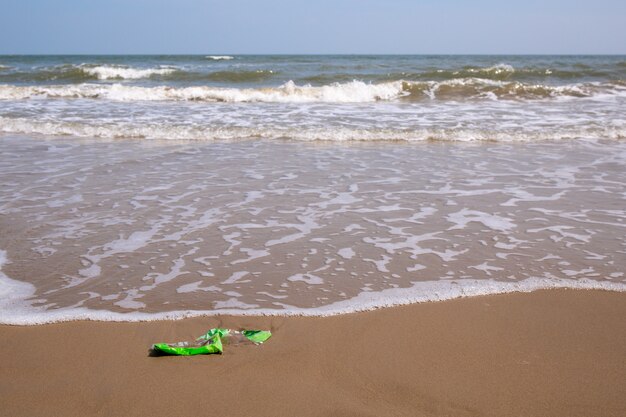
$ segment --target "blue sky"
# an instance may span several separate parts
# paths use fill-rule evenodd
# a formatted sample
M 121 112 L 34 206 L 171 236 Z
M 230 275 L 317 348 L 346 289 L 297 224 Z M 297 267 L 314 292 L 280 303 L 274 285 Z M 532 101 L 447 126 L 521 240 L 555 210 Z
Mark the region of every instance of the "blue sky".
M 358 0 L 291 0 L 105 0 L 0 0 L 0 54 L 52 54 L 75 53 L 97 54 L 166 53 L 227 53 L 231 54 L 298 53 L 397 53 L 488 54 L 493 53 L 536 54 L 625 54 L 626 47 L 626 0 L 571 1 L 556 0 L 512 2 L 484 0 L 467 1 L 457 0 Z

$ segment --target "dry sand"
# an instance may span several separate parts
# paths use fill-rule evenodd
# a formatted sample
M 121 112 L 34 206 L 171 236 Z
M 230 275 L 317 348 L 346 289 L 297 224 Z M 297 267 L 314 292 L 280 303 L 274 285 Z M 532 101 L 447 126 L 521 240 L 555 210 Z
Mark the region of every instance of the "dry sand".
M 499 295 L 407 306 L 328 318 L 234 317 L 197 318 L 180 321 L 137 323 L 78 322 L 28 327 L 1 326 L 0 416 L 192 416 L 205 415 L 244 416 L 530 416 L 596 417 L 626 415 L 626 294 L 597 291 L 554 290 L 523 294 Z M 216 325 L 272 329 L 275 336 L 262 346 L 228 347 L 223 355 L 188 357 L 150 357 L 148 349 L 153 342 L 190 340 Z

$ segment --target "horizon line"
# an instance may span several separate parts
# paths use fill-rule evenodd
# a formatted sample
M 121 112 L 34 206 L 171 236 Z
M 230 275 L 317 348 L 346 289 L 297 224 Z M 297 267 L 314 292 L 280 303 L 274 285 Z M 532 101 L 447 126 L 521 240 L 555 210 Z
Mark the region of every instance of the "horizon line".
M 214 52 L 192 53 L 169 53 L 165 52 L 151 53 L 47 53 L 6 53 L 0 52 L 0 56 L 160 56 L 158 55 L 167 56 L 626 56 L 626 52 L 622 53 L 360 53 L 356 52 L 344 53 L 240 53 Z

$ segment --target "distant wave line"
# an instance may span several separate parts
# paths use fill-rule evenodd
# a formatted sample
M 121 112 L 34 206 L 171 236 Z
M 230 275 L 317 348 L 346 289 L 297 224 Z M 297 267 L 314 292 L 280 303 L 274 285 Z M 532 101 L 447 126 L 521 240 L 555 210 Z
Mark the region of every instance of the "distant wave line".
M 288 76 L 300 83 L 326 84 L 356 80 L 375 82 L 403 80 L 408 81 L 446 81 L 472 78 L 497 81 L 516 81 L 521 82 L 555 80 L 624 80 L 626 76 L 622 65 L 618 64 L 611 68 L 595 68 L 587 67 L 575 69 L 568 69 L 548 67 L 524 67 L 516 68 L 509 64 L 501 63 L 487 67 L 469 66 L 442 69 L 430 68 L 414 71 L 401 71 L 380 72 L 372 69 L 364 72 L 351 67 L 311 67 L 312 74 L 294 72 Z M 186 68 L 165 64 L 152 67 L 134 67 L 126 65 L 95 63 L 84 63 L 80 64 L 65 64 L 47 67 L 39 67 L 28 69 L 18 69 L 0 65 L 0 81 L 9 82 L 17 81 L 36 82 L 56 81 L 77 82 L 92 80 L 131 80 L 148 79 L 157 77 L 172 81 L 189 81 L 200 80 L 230 82 L 254 82 L 266 79 L 267 75 L 279 73 L 278 69 L 262 68 L 255 70 L 244 70 L 230 66 L 211 67 L 213 65 Z M 235 59 L 228 56 L 214 56 L 208 59 L 217 61 Z

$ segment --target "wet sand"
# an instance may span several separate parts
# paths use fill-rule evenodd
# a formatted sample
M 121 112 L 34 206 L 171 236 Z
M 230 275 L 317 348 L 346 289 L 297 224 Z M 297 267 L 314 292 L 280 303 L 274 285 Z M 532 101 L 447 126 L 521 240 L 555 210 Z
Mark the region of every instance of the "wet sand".
M 1 326 L 0 367 L 0 414 L 4 416 L 89 416 L 93 415 L 170 416 L 218 414 L 232 416 L 527 416 L 626 416 L 626 293 L 574 290 L 553 290 L 522 294 L 496 295 L 406 306 L 325 318 L 237 317 L 211 317 L 172 321 L 133 323 L 77 322 L 25 327 Z M 272 328 L 274 335 L 265 345 L 229 347 L 222 356 L 178 357 L 150 357 L 148 349 L 153 342 L 189 340 L 216 326 Z

